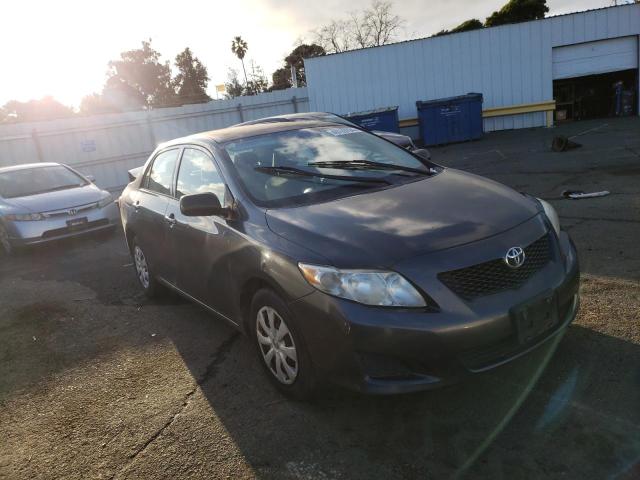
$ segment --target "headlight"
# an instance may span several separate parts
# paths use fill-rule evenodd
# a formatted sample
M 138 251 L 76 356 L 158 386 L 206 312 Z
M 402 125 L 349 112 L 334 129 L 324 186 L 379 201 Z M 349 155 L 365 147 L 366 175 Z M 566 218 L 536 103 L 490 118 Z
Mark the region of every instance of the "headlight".
M 48 219 L 49 215 L 42 213 L 30 213 L 26 214 L 10 214 L 5 217 L 11 221 L 36 221 Z
M 98 208 L 103 208 L 107 206 L 112 203 L 113 203 L 113 196 L 110 194 L 108 194 L 108 196 L 99 201 L 97 205 L 98 205 Z
M 560 223 L 558 215 L 556 211 L 552 205 L 545 201 L 541 199 L 537 198 L 538 201 L 542 207 L 545 214 L 549 220 L 558 236 L 560 233 Z
M 402 307 L 422 307 L 426 306 L 425 300 L 411 284 L 396 272 L 356 270 L 340 270 L 330 267 L 309 265 L 300 263 L 299 267 L 305 279 L 315 288 L 329 294 L 368 305 Z

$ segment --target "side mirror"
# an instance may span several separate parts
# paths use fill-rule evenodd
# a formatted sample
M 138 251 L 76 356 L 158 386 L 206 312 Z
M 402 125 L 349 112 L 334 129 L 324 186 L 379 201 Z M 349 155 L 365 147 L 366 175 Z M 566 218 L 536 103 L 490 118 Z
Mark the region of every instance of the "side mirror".
M 180 198 L 180 210 L 183 215 L 188 216 L 201 216 L 226 215 L 227 209 L 222 207 L 219 199 L 216 194 L 209 192 L 206 193 L 186 195 Z
M 95 179 L 96 180 L 94 175 L 85 175 L 85 178 L 91 182 L 91 183 L 95 183 Z
M 416 155 L 425 160 L 429 160 L 431 159 L 431 155 L 428 149 L 420 148 L 419 148 L 412 151 L 413 154 Z

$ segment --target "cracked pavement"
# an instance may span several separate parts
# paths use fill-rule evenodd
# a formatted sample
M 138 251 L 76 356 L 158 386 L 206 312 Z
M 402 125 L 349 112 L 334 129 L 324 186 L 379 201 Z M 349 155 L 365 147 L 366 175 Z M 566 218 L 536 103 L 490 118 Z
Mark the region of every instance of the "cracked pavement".
M 171 295 L 160 301 L 147 301 L 140 293 L 121 234 L 93 237 L 31 250 L 0 261 L 0 479 L 272 478 L 276 479 L 531 478 L 640 478 L 640 257 L 637 253 L 640 225 L 640 118 L 575 123 L 551 130 L 538 129 L 494 133 L 480 141 L 432 149 L 434 161 L 481 174 L 549 200 L 558 208 L 563 224 L 577 244 L 583 273 L 581 313 L 564 337 L 504 367 L 440 391 L 393 397 L 366 397 L 329 389 L 309 404 L 285 400 L 268 384 L 249 341 L 198 307 Z M 571 135 L 601 126 L 575 139 L 584 147 L 560 154 L 549 152 L 550 138 L 557 133 Z M 562 189 L 610 190 L 609 197 L 571 201 L 559 199 Z

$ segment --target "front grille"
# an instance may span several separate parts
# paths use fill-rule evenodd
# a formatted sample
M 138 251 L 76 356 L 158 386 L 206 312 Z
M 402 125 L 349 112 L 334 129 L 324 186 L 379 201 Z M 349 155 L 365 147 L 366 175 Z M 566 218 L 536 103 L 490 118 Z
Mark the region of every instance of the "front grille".
M 80 233 L 84 231 L 108 225 L 110 220 L 106 219 L 101 219 L 94 221 L 88 222 L 78 229 L 74 229 L 67 227 L 60 228 L 46 231 L 42 234 L 42 239 L 48 239 L 57 237 L 72 233 Z
M 518 289 L 536 272 L 546 265 L 550 261 L 551 253 L 549 234 L 545 235 L 532 243 L 524 249 L 526 256 L 524 264 L 518 268 L 511 268 L 500 258 L 460 269 L 441 273 L 437 276 L 447 287 L 465 300 L 470 300 L 508 290 Z
M 77 214 L 91 210 L 97 208 L 98 204 L 94 201 L 93 203 L 81 205 L 81 206 L 70 207 L 65 209 L 45 212 L 49 218 L 66 217 L 70 217 L 69 210 L 74 210 Z

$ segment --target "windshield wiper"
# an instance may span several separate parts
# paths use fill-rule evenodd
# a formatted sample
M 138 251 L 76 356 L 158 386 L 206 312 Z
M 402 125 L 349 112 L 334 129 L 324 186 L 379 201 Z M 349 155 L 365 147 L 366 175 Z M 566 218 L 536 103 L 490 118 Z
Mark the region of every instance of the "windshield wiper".
M 361 177 L 357 176 L 337 175 L 324 174 L 319 172 L 314 172 L 306 170 L 298 169 L 294 167 L 280 166 L 259 166 L 254 169 L 259 172 L 278 176 L 283 175 L 315 177 L 363 183 L 381 183 L 389 185 L 392 183 L 387 180 L 382 178 Z
M 423 175 L 431 175 L 436 172 L 430 169 L 426 170 L 416 168 L 367 160 L 363 159 L 357 160 L 344 160 L 322 161 L 310 162 L 306 165 L 324 168 L 355 169 L 368 169 L 391 170 L 397 170 L 415 173 Z

